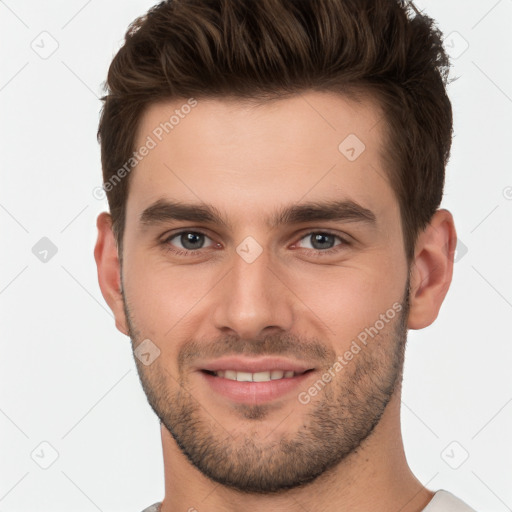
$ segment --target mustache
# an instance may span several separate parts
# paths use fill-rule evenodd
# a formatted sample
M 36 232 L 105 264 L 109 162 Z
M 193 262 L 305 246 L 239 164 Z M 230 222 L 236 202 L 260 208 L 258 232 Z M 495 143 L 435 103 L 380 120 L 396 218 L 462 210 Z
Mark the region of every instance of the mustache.
M 325 364 L 333 361 L 336 357 L 335 351 L 316 338 L 307 338 L 286 333 L 268 335 L 257 340 L 244 339 L 234 335 L 223 336 L 214 340 L 200 342 L 196 340 L 189 340 L 183 344 L 178 355 L 178 365 L 180 369 L 190 365 L 198 359 L 213 359 L 225 356 L 236 356 L 240 355 L 249 356 L 285 356 L 320 364 Z

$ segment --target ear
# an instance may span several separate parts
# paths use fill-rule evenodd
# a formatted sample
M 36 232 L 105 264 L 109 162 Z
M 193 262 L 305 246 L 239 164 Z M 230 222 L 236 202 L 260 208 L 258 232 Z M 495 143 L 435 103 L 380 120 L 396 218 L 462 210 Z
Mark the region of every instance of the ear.
M 415 254 L 410 273 L 410 310 L 408 320 L 408 329 L 421 329 L 432 324 L 437 317 L 442 303 L 449 288 L 452 278 L 454 257 L 457 239 L 453 218 L 450 212 L 444 209 L 436 211 L 430 223 L 419 236 L 415 248 Z
M 97 267 L 99 285 L 103 296 L 113 313 L 115 318 L 115 323 L 118 330 L 128 336 L 127 324 L 124 311 L 121 290 L 121 285 L 120 264 L 118 255 L 117 246 L 112 229 L 112 220 L 110 214 L 103 212 L 98 216 L 97 221 L 98 236 L 94 251 L 94 255 Z

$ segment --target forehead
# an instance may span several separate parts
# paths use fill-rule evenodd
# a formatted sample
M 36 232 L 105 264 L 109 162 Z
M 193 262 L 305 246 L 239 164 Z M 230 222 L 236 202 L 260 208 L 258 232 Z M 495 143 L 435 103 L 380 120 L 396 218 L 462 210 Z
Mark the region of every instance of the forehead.
M 347 199 L 355 200 L 367 208 L 378 211 L 396 202 L 383 165 L 382 112 L 371 98 L 356 102 L 338 94 L 322 92 L 307 92 L 289 98 L 263 102 L 224 98 L 212 99 L 178 99 L 153 104 L 144 113 L 139 124 L 135 145 L 136 151 L 145 146 L 150 148 L 132 171 L 127 211 L 140 212 L 150 203 L 166 197 L 176 200 L 200 202 L 236 208 L 247 216 L 251 210 L 256 215 L 271 205 L 281 206 L 306 199 L 310 201 Z

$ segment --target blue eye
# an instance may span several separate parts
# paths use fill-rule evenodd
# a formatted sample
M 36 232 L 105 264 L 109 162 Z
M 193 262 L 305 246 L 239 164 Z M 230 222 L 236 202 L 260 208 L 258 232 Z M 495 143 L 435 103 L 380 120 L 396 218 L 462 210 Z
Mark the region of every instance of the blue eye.
M 191 256 L 203 254 L 202 249 L 221 248 L 221 245 L 217 243 L 202 232 L 188 230 L 175 233 L 164 239 L 161 243 L 166 250 L 180 256 Z M 315 256 L 327 255 L 344 249 L 351 245 L 348 241 L 338 235 L 323 231 L 309 232 L 296 243 L 295 247 L 303 249 Z
M 324 232 L 311 232 L 301 239 L 299 243 L 305 240 L 307 245 L 300 245 L 304 248 L 323 251 L 332 249 L 341 243 L 336 244 L 336 240 L 338 240 L 345 245 L 347 243 L 339 236 Z
M 167 238 L 164 242 L 166 244 L 177 247 L 177 249 L 188 251 L 193 251 L 213 245 L 213 241 L 208 237 L 202 233 L 193 231 L 183 231 Z

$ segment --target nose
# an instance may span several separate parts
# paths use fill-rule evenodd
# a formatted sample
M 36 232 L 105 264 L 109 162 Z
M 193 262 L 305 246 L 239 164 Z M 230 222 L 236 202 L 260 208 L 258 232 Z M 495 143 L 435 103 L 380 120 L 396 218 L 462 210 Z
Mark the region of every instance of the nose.
M 246 261 L 235 252 L 233 259 L 233 264 L 230 272 L 222 281 L 217 291 L 216 302 L 213 319 L 216 328 L 225 334 L 237 335 L 244 339 L 256 339 L 262 336 L 290 330 L 294 320 L 293 295 L 279 277 L 279 269 L 271 263 L 265 251 L 254 261 L 250 263 Z

